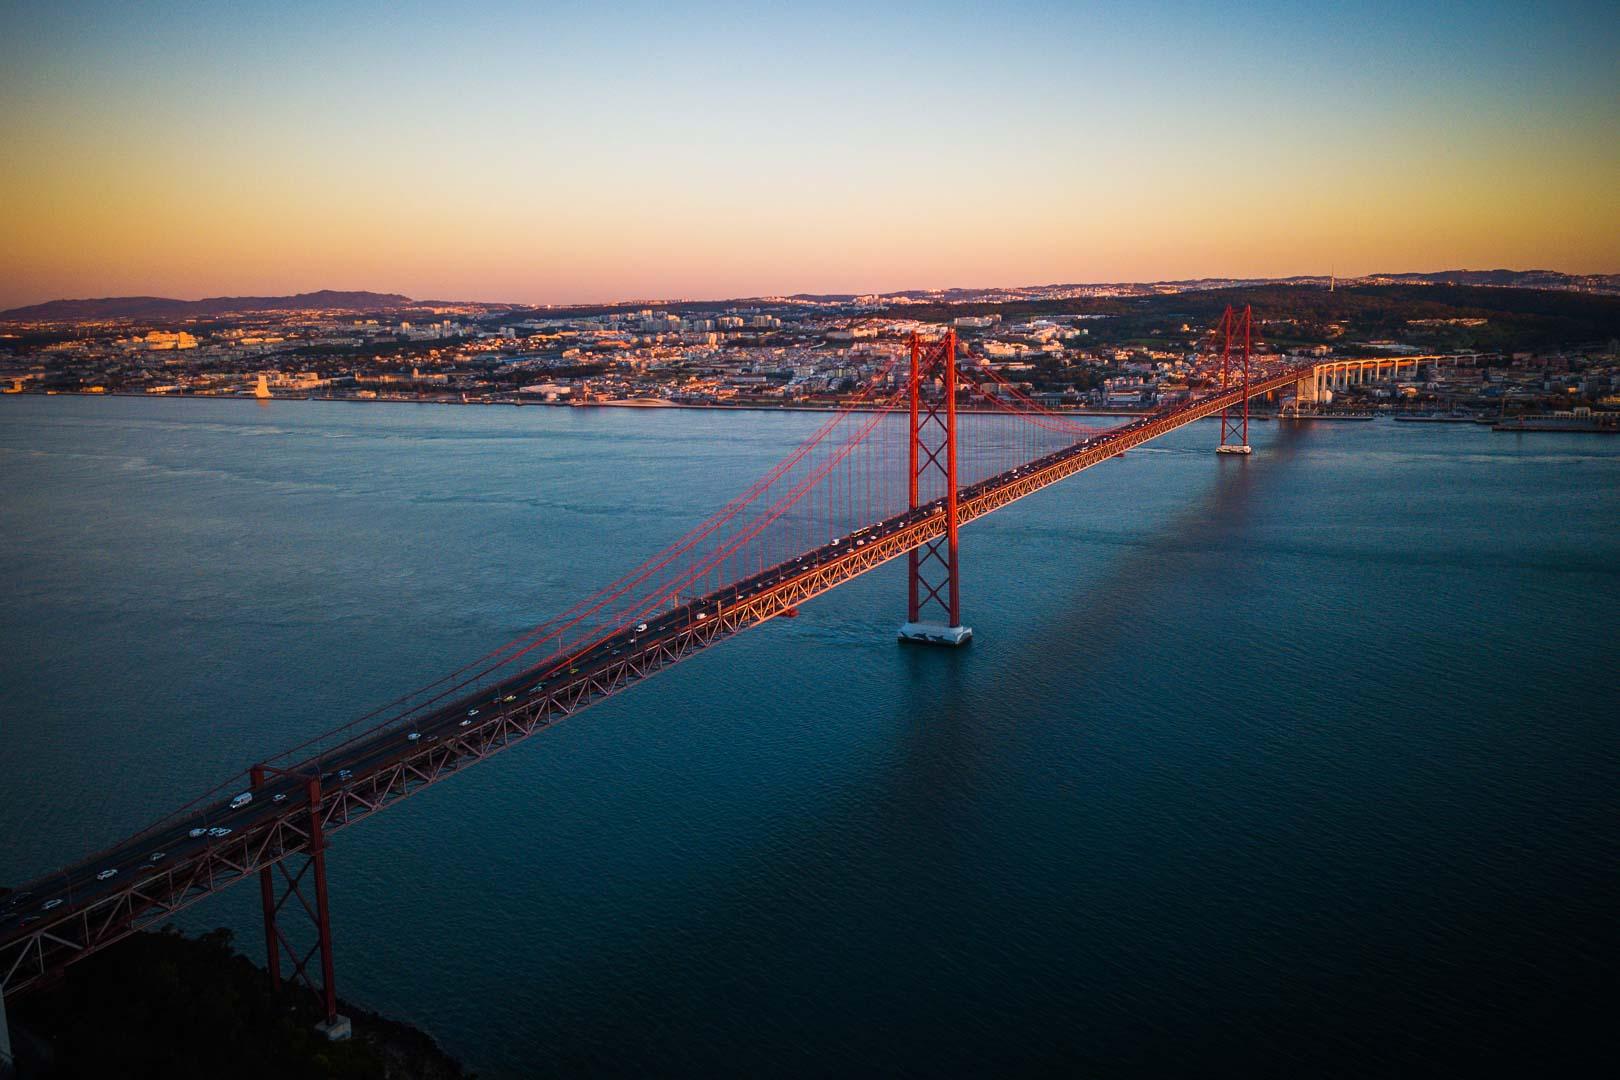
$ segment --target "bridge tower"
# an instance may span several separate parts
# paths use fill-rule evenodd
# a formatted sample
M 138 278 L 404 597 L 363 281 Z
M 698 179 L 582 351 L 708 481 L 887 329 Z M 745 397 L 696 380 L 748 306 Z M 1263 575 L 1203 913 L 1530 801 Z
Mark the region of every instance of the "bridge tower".
M 1228 304 L 1220 326 L 1223 339 L 1221 388 L 1224 392 L 1237 383 L 1238 373 L 1234 371 L 1235 364 L 1241 363 L 1241 383 L 1243 394 L 1240 416 L 1232 417 L 1233 409 L 1222 410 L 1220 419 L 1221 429 L 1217 453 L 1247 455 L 1253 453 L 1248 441 L 1250 368 L 1252 315 L 1250 306 L 1245 305 L 1240 318 Z M 1234 351 L 1240 349 L 1240 357 L 1234 357 Z
M 957 337 L 952 329 L 941 340 L 925 345 L 915 332 L 911 338 L 908 482 L 910 508 L 914 509 L 935 501 L 926 497 L 939 489 L 945 523 L 945 534 L 908 552 L 908 598 L 907 621 L 899 630 L 899 640 L 957 646 L 971 639 L 972 629 L 961 625 L 958 542 L 958 519 L 956 369 Z M 941 382 L 941 396 L 924 398 L 922 386 L 936 378 Z

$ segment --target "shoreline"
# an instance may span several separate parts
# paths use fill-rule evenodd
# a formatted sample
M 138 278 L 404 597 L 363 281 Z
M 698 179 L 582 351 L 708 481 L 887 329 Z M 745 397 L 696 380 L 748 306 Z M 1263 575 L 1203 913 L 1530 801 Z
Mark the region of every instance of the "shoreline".
M 314 1028 L 322 1013 L 314 996 L 290 981 L 274 991 L 268 973 L 238 950 L 228 928 L 186 934 L 167 924 L 132 934 L 109 949 L 65 969 L 59 980 L 8 1004 L 20 1075 L 182 1075 L 205 1059 L 213 1066 L 209 1075 L 240 1075 L 266 1063 L 285 1075 L 378 1075 L 403 1080 L 465 1080 L 475 1074 L 442 1048 L 433 1034 L 412 1022 L 387 1016 L 340 997 L 338 1010 L 354 1024 L 350 1039 L 331 1043 Z M 218 1035 L 245 1021 L 248 1036 L 240 1042 Z M 138 994 L 140 1001 L 100 991 L 102 986 L 122 986 Z
M 680 403 L 657 400 L 618 400 L 585 402 L 500 400 L 462 401 L 449 398 L 366 398 L 299 395 L 259 398 L 249 394 L 213 395 L 185 394 L 152 394 L 128 391 L 57 391 L 49 393 L 32 392 L 3 394 L 0 398 L 40 397 L 113 398 L 255 402 L 314 402 L 360 405 L 396 405 L 578 409 L 627 409 L 656 411 L 671 410 L 772 413 L 832 413 L 841 411 L 873 413 L 883 411 L 869 406 L 846 407 L 838 404 Z M 1437 417 L 1419 412 L 1389 410 L 1367 414 L 1314 414 L 1281 416 L 1272 412 L 1250 412 L 1250 422 L 1374 421 L 1385 417 L 1395 421 L 1453 424 L 1473 423 L 1499 431 L 1539 433 L 1617 433 L 1618 428 L 1608 425 L 1559 425 L 1544 423 L 1541 417 L 1490 421 L 1483 417 Z M 1125 419 L 1152 415 L 1153 409 L 1118 410 L 1053 408 L 1052 416 Z M 958 407 L 958 415 L 1006 415 L 999 410 L 977 407 Z
M 270 402 L 325 402 L 364 405 L 420 405 L 536 407 L 571 409 L 620 408 L 657 411 L 672 410 L 826 413 L 842 411 L 877 412 L 883 411 L 862 405 L 848 411 L 840 404 L 817 405 L 811 404 L 773 405 L 761 403 L 734 404 L 714 403 L 710 404 L 619 400 L 582 402 L 494 400 L 480 401 L 461 401 L 443 398 L 367 398 L 291 395 L 257 398 L 250 394 L 214 395 L 175 394 L 153 394 L 124 391 L 89 392 L 81 391 L 58 391 L 47 394 L 35 392 L 2 395 L 7 398 L 30 397 L 134 398 L 156 400 L 184 400 Z M 1075 410 L 1058 408 L 1051 411 L 1061 416 L 1138 417 L 1149 415 L 1154 410 Z M 999 410 L 976 407 L 958 407 L 958 414 L 1000 414 Z

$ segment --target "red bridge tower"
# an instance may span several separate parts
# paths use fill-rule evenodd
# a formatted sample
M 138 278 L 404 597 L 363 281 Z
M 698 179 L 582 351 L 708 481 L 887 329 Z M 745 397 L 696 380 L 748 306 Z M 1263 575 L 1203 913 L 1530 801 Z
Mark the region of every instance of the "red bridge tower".
M 914 332 L 911 339 L 910 391 L 910 430 L 908 484 L 911 509 L 937 504 L 946 529 L 942 535 L 908 552 L 908 621 L 899 629 L 900 640 L 957 646 L 971 640 L 972 629 L 961 625 L 958 546 L 956 364 L 957 338 L 951 329 L 942 339 L 925 345 Z M 924 397 L 923 390 L 937 378 L 942 392 Z
M 1240 318 L 1230 304 L 1226 309 L 1221 324 L 1221 332 L 1223 337 L 1221 389 L 1225 393 L 1236 381 L 1239 375 L 1233 370 L 1236 363 L 1241 363 L 1241 384 L 1244 392 L 1240 418 L 1233 418 L 1231 408 L 1221 411 L 1221 433 L 1217 453 L 1247 455 L 1252 453 L 1248 440 L 1250 367 L 1252 315 L 1250 306 L 1246 305 Z M 1241 355 L 1234 358 L 1234 351 L 1241 348 Z

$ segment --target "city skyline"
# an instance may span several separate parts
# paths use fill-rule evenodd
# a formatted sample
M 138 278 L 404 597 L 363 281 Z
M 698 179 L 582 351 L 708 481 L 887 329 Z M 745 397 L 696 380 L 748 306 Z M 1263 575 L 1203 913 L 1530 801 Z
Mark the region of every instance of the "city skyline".
M 1543 267 L 1574 273 L 1617 272 L 1620 90 L 1610 62 L 1620 31 L 1600 6 L 1574 3 L 1547 12 L 1498 3 L 1455 13 L 1366 3 L 1307 17 L 1270 4 L 1214 15 L 1183 7 L 1016 5 L 991 22 L 962 4 L 877 12 L 841 5 L 773 10 L 714 3 L 686 9 L 436 12 L 429 8 L 169 7 L 137 12 L 100 4 L 0 14 L 0 87 L 9 103 L 0 132 L 14 152 L 0 168 L 0 309 L 57 298 L 143 294 L 192 297 L 360 288 L 424 297 L 561 304 L 639 297 L 723 297 L 1025 284 Z

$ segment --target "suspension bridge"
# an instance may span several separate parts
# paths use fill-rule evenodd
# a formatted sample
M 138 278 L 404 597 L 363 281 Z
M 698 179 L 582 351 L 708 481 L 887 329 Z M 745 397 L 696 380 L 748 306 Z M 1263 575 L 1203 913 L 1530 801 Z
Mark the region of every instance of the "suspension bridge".
M 315 993 L 331 1037 L 345 1035 L 348 1023 L 338 1015 L 326 872 L 330 836 L 706 649 L 777 617 L 794 617 L 806 601 L 892 560 L 906 558 L 908 589 L 901 640 L 959 646 L 972 636 L 962 617 L 958 535 L 960 526 L 1187 424 L 1220 414 L 1219 451 L 1247 454 L 1248 402 L 1261 395 L 1318 385 L 1316 368 L 1253 352 L 1251 313 L 1227 309 L 1185 400 L 1118 426 L 1100 427 L 1043 405 L 985 363 L 963 362 L 954 330 L 927 341 L 916 335 L 845 404 L 761 478 L 668 547 L 548 621 L 432 683 L 289 750 L 267 758 L 127 839 L 20 888 L 0 903 L 0 994 L 10 998 L 59 975 L 67 966 L 232 884 L 258 879 L 271 980 Z

